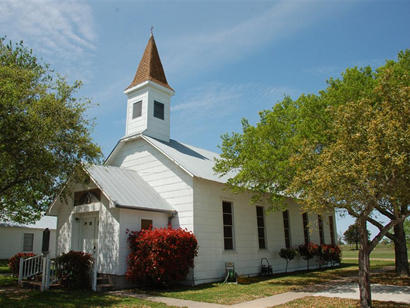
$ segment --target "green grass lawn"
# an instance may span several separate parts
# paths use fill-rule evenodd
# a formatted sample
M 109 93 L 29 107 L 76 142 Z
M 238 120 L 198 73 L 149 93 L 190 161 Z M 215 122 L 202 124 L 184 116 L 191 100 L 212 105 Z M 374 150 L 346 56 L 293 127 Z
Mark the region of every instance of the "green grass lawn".
M 0 273 L 10 273 L 10 271 L 8 265 L 8 260 L 6 260 L 2 259 L 1 261 L 0 259 Z
M 10 291 L 0 293 L 0 307 L 142 307 L 150 307 L 157 308 L 174 307 L 162 304 L 135 298 L 114 296 L 101 293 L 97 293 L 89 291 L 72 291 L 54 290 L 46 292 L 42 292 L 29 290 L 23 290 L 19 289 L 15 290 L 11 289 Z
M 348 299 L 335 298 L 319 297 L 307 297 L 300 299 L 296 300 L 274 307 L 283 308 L 309 307 L 322 308 L 337 308 L 356 307 L 360 307 L 360 304 L 358 300 Z M 377 308 L 400 307 L 408 307 L 408 304 L 390 302 L 372 301 L 372 307 Z
M 17 285 L 17 278 L 13 277 L 9 269 L 8 264 L 8 260 L 0 260 L 0 287 L 10 286 L 14 286 Z
M 352 260 L 343 263 L 340 268 L 326 270 L 320 271 L 302 272 L 279 276 L 272 278 L 250 278 L 248 284 L 231 284 L 215 283 L 197 286 L 198 287 L 182 287 L 160 291 L 147 291 L 151 294 L 161 296 L 223 304 L 231 304 L 249 301 L 254 299 L 295 290 L 299 290 L 314 285 L 328 282 L 334 280 L 357 275 L 357 261 Z M 381 267 L 394 265 L 394 262 L 384 261 L 374 261 L 370 263 L 373 270 Z M 391 277 L 383 276 L 379 276 L 377 282 L 380 283 L 391 283 Z M 410 283 L 409 280 L 394 279 L 396 283 L 401 285 Z M 136 289 L 136 293 L 145 292 Z
M 370 257 L 371 258 L 395 259 L 394 246 L 392 245 L 386 245 L 380 244 L 371 252 Z M 342 257 L 345 258 L 358 258 L 358 250 L 355 250 L 355 245 L 351 246 L 352 245 L 343 245 L 341 246 L 342 250 Z M 410 257 L 410 251 L 408 248 L 408 254 Z
M 10 286 L 14 286 L 17 285 L 17 278 L 12 276 L 11 274 L 0 274 L 0 287 Z
M 257 277 L 247 279 L 247 284 L 231 284 L 215 283 L 192 287 L 178 287 L 166 290 L 135 290 L 135 293 L 147 293 L 154 295 L 222 304 L 233 304 L 294 290 L 299 290 L 322 283 L 323 284 L 345 277 L 357 276 L 357 260 L 347 260 L 339 268 L 306 272 L 290 273 L 286 275 L 265 278 Z M 87 307 L 91 306 L 118 307 L 167 307 L 166 305 L 129 297 L 122 297 L 88 291 L 77 291 L 55 290 L 42 293 L 38 291 L 16 288 L 16 279 L 6 274 L 0 274 L 0 290 L 0 307 Z M 393 272 L 372 273 L 371 283 L 382 283 L 404 285 L 410 285 L 410 278 L 396 278 Z M 327 304 L 325 298 L 317 305 L 309 299 L 304 303 L 302 299 L 286 307 L 347 307 L 342 303 L 337 306 L 337 301 Z M 395 262 L 374 260 L 370 262 L 372 270 L 387 266 L 393 266 Z M 356 307 L 354 300 L 351 307 Z

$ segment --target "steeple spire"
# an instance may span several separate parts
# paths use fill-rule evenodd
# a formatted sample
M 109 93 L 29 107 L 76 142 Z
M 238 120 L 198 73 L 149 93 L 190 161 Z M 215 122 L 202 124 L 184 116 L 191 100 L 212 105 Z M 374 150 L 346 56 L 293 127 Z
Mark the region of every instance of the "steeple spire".
M 151 28 L 151 34 L 145 49 L 144 53 L 140 62 L 134 78 L 130 85 L 126 88 L 129 89 L 145 81 L 152 81 L 171 90 L 173 90 L 169 85 L 167 81 L 159 55 Z

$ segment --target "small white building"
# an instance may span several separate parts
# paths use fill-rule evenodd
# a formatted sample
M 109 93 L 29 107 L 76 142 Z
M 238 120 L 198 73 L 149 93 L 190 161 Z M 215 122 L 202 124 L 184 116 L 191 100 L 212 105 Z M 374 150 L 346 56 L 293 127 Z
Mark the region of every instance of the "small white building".
M 81 250 L 94 254 L 98 263 L 98 272 L 110 275 L 120 285 L 127 268 L 127 257 L 129 253 L 126 230 L 139 230 L 152 224 L 154 228 L 166 227 L 169 223 L 174 228 L 184 228 L 194 232 L 199 244 L 199 252 L 195 260 L 195 265 L 186 281 L 192 284 L 199 284 L 224 279 L 226 262 L 233 262 L 238 275 L 257 275 L 260 271 L 261 259 L 267 257 L 275 272 L 285 271 L 285 261 L 278 256 L 280 248 L 293 247 L 308 241 L 319 243 L 334 243 L 336 226 L 333 212 L 321 216 L 311 213 L 303 214 L 294 200 L 287 199 L 288 210 L 284 212 L 267 212 L 268 204 L 250 204 L 251 193 L 235 194 L 225 188 L 228 176 L 220 177 L 213 172 L 214 159 L 218 154 L 170 139 L 170 105 L 174 90 L 168 85 L 154 39 L 151 35 L 133 81 L 125 91 L 127 99 L 125 137 L 121 138 L 103 165 L 88 167 L 85 171 L 89 177 L 89 182 L 72 185 L 73 194 L 65 201 L 57 199 L 49 209 L 48 215 L 58 216 L 57 231 L 57 254 L 73 250 Z M 290 262 L 289 270 L 305 269 L 307 263 L 300 258 Z
M 42 217 L 39 221 L 34 224 L 26 225 L 4 222 L 0 222 L 0 259 L 7 259 L 20 252 L 30 252 L 38 255 L 42 253 L 42 247 L 43 231 L 47 228 L 50 230 L 49 253 L 51 257 L 55 257 L 56 249 L 56 219 L 53 217 Z

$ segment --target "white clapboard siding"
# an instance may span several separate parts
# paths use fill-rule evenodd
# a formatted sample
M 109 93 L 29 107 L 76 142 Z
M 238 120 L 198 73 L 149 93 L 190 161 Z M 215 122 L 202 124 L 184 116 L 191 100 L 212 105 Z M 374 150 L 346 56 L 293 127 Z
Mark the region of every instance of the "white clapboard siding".
M 181 169 L 156 149 L 142 139 L 138 139 L 125 143 L 120 150 L 110 160 L 112 165 L 135 170 L 151 187 L 177 211 L 177 216 L 172 222 L 174 227 L 181 227 L 193 230 L 193 200 L 192 177 Z
M 127 258 L 130 252 L 127 240 L 128 237 L 127 230 L 132 231 L 137 231 L 141 229 L 141 219 L 151 219 L 153 222 L 153 228 L 162 228 L 167 227 L 169 214 L 164 213 L 124 209 L 120 209 L 119 214 L 120 227 L 119 234 L 119 241 L 120 245 L 119 256 L 120 263 L 118 270 L 118 275 L 124 275 L 127 269 Z
M 0 259 L 8 259 L 19 252 L 23 252 L 24 233 L 33 234 L 33 247 L 32 251 L 25 251 L 28 252 L 32 252 L 37 255 L 42 253 L 42 246 L 43 230 L 45 229 L 27 227 L 23 226 L 0 226 Z M 56 230 L 50 229 L 49 255 L 53 257 L 55 256 L 56 242 Z
M 223 278 L 225 271 L 225 262 L 234 262 L 236 270 L 239 275 L 257 275 L 260 271 L 260 264 L 261 258 L 268 258 L 274 272 L 282 272 L 285 268 L 285 261 L 278 256 L 279 250 L 285 246 L 282 212 L 265 212 L 265 231 L 266 249 L 259 249 L 257 230 L 256 205 L 250 205 L 250 193 L 234 194 L 225 189 L 223 184 L 194 178 L 194 231 L 199 243 L 199 253 L 195 261 L 194 276 L 195 284 L 208 282 Z M 287 203 L 289 211 L 292 247 L 304 243 L 302 215 L 299 206 L 294 202 L 288 199 Z M 233 207 L 234 251 L 224 250 L 223 235 L 222 200 L 232 201 Z M 299 257 L 289 263 L 289 270 L 306 269 L 306 262 Z M 313 242 L 319 243 L 318 227 L 312 230 L 311 238 Z M 309 214 L 310 222 L 317 223 L 317 214 Z M 329 229 L 324 227 L 325 239 L 330 240 Z M 265 204 L 256 204 L 260 206 L 269 207 Z

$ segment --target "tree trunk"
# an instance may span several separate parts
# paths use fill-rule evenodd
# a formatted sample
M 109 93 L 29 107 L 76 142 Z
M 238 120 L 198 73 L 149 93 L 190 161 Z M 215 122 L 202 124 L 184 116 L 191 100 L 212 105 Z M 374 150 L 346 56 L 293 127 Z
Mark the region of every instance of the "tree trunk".
M 361 224 L 359 224 L 360 230 L 360 238 L 359 259 L 359 280 L 360 300 L 360 304 L 362 308 L 371 307 L 371 294 L 369 277 L 370 269 L 370 263 L 369 259 L 370 251 L 369 246 L 368 235 L 366 225 L 366 220 Z
M 409 267 L 407 249 L 406 239 L 405 235 L 403 222 L 394 226 L 394 235 L 395 241 L 394 239 L 395 253 L 395 264 L 396 274 L 400 276 L 410 276 Z

